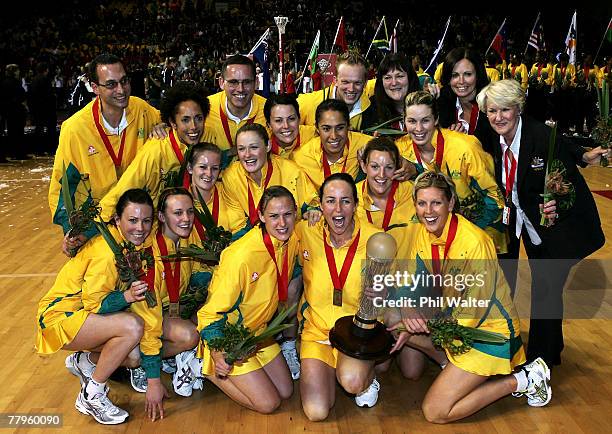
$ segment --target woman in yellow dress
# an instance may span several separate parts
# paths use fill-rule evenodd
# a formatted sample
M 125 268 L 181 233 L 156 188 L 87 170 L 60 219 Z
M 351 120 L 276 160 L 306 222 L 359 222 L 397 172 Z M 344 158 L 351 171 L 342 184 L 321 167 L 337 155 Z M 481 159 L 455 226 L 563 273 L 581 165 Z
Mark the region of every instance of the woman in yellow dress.
M 402 321 L 390 328 L 394 330 L 403 325 L 407 331 L 400 333 L 396 348 L 405 344 L 417 350 L 412 355 L 424 358 L 424 353 L 440 362 L 440 352 L 433 347 L 426 317 L 432 302 L 438 302 L 442 312 L 457 320 L 460 325 L 498 333 L 505 337 L 505 343 L 497 344 L 475 341 L 471 349 L 461 354 L 453 354 L 447 348 L 445 354 L 449 362 L 437 377 L 424 398 L 422 409 L 427 420 L 436 423 L 447 423 L 467 417 L 495 401 L 511 393 L 526 395 L 530 406 L 544 406 L 551 398 L 550 371 L 543 360 L 539 358 L 513 375 L 515 368 L 526 361 L 520 335 L 520 325 L 503 273 L 498 264 L 493 243 L 485 232 L 460 215 L 453 213 L 457 198 L 452 180 L 443 173 L 425 172 L 416 179 L 413 193 L 416 211 L 421 224 L 416 234 L 409 256 L 415 260 L 413 275 L 424 277 L 411 288 L 398 290 L 399 300 L 413 300 L 416 304 L 401 308 Z M 420 363 L 422 373 L 426 364 Z
M 116 424 L 124 422 L 129 415 L 126 411 L 114 405 L 108 397 L 107 379 L 121 365 L 135 367 L 139 365 L 138 344 L 143 334 L 143 322 L 138 316 L 124 311 L 129 305 L 143 304 L 148 286 L 144 281 L 135 281 L 125 293 L 117 289 L 121 285 L 114 254 L 103 237 L 96 237 L 85 244 L 76 255 L 62 267 L 52 288 L 40 301 L 37 316 L 37 333 L 36 350 L 42 354 L 52 354 L 61 349 L 77 352 L 67 357 L 66 366 L 69 371 L 80 378 L 81 386 L 75 405 L 80 412 L 91 415 L 101 424 Z M 118 243 L 132 243 L 137 251 L 150 248 L 150 234 L 153 222 L 153 204 L 149 195 L 142 190 L 134 189 L 124 193 L 117 202 L 114 224 L 109 224 L 109 231 Z
M 304 291 L 300 314 L 302 318 L 301 355 L 302 371 L 300 379 L 300 390 L 303 410 L 311 421 L 320 421 L 326 419 L 335 401 L 336 379 L 348 393 L 356 394 L 356 405 L 372 407 L 376 402 L 380 386 L 374 376 L 374 362 L 354 359 L 341 353 L 331 346 L 328 336 L 337 319 L 357 312 L 361 291 L 361 274 L 362 262 L 366 256 L 366 245 L 369 237 L 381 230 L 356 216 L 358 201 L 357 190 L 351 176 L 345 173 L 336 173 L 326 179 L 320 189 L 321 206 L 324 218 L 312 227 L 301 221 L 296 227 L 296 233 L 300 241 L 299 252 L 303 268 Z
M 405 101 L 405 123 L 408 134 L 396 142 L 402 156 L 415 164 L 419 173 L 437 168 L 451 177 L 456 186 L 460 210 L 466 218 L 487 232 L 493 238 L 498 254 L 507 252 L 505 229 L 502 220 L 503 198 L 495 180 L 492 156 L 485 152 L 476 137 L 439 127 L 437 103 L 431 93 L 420 91 L 409 94 Z
M 298 242 L 293 232 L 297 214 L 295 199 L 289 190 L 281 186 L 271 186 L 263 192 L 258 209 L 260 224 L 223 251 L 218 271 L 214 273 L 206 303 L 198 312 L 198 328 L 201 338 L 198 354 L 203 360 L 202 374 L 233 400 L 249 409 L 262 413 L 270 413 L 280 406 L 281 400 L 288 399 L 293 391 L 291 376 L 278 344 L 271 340 L 250 357 L 232 365 L 226 363 L 223 352 L 211 350 L 209 343 L 215 338 L 223 337 L 226 323 L 241 324 L 253 331 L 261 330 L 270 321 L 277 309 L 280 299 L 286 297 L 289 278 L 295 262 Z

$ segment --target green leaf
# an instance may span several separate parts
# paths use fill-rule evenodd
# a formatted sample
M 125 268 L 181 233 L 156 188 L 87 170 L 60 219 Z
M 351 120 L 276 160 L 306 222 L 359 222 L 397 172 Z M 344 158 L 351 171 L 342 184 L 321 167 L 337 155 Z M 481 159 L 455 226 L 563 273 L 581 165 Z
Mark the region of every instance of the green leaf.
M 209 232 L 216 227 L 213 217 L 210 211 L 207 206 L 206 202 L 203 198 L 198 188 L 195 188 L 198 198 L 198 200 L 202 207 L 202 212 L 196 206 L 194 209 L 196 216 L 200 222 L 205 228 L 207 232 Z
M 62 196 L 67 215 L 70 216 L 74 211 L 74 205 L 70 194 L 70 190 L 67 172 L 66 166 L 64 162 L 63 164 L 63 172 L 61 180 L 62 192 Z
M 397 121 L 402 119 L 402 116 L 397 116 L 378 125 L 364 129 L 363 128 L 362 133 L 371 133 L 377 131 L 378 131 L 383 127 Z M 388 130 L 391 131 L 399 131 L 397 130 Z M 407 133 L 402 133 L 405 134 Z

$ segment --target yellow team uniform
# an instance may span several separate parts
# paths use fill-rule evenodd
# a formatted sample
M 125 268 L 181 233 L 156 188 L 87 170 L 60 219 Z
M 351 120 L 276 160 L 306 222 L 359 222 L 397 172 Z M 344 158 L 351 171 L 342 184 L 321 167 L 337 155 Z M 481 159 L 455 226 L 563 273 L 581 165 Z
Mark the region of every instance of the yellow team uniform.
M 164 187 L 164 177 L 170 172 L 180 170 L 181 163 L 172 146 L 169 134 L 165 139 L 150 138 L 145 144 L 134 160 L 129 166 L 121 178 L 115 185 L 103 198 L 99 203 L 102 210 L 102 217 L 106 222 L 113 215 L 119 197 L 126 191 L 133 188 L 141 188 L 148 192 L 153 200 L 153 204 L 157 208 L 159 195 Z M 175 136 L 181 157 L 184 157 L 188 147 Z M 171 129 L 168 133 L 174 134 Z
M 299 239 L 299 260 L 303 267 L 304 290 L 298 317 L 301 321 L 301 342 L 300 355 L 301 359 L 312 358 L 320 360 L 332 367 L 336 367 L 338 351 L 329 344 L 329 332 L 339 318 L 357 313 L 361 292 L 362 269 L 366 255 L 366 245 L 369 237 L 381 230 L 355 216 L 355 226 L 351 240 L 339 248 L 333 247 L 325 221 L 321 219 L 315 226 L 309 227 L 306 221 L 297 224 L 295 231 Z M 355 256 L 342 291 L 342 306 L 336 306 L 333 302 L 334 289 L 324 248 L 323 237 L 324 228 L 326 235 L 326 241 L 333 251 L 337 269 L 339 274 L 351 245 L 359 232 L 359 239 Z
M 440 170 L 450 176 L 454 182 L 460 205 L 464 206 L 470 203 L 475 214 L 470 216 L 472 222 L 487 232 L 492 238 L 499 253 L 507 253 L 506 229 L 502 221 L 502 212 L 504 205 L 503 197 L 495 180 L 493 160 L 490 154 L 485 152 L 477 138 L 473 136 L 441 128 L 440 130 L 444 139 L 444 152 Z M 432 162 L 419 162 L 412 146 L 412 140 L 408 134 L 395 142 L 398 147 L 402 156 L 415 164 L 418 173 L 428 170 L 433 170 L 433 164 L 436 160 L 439 136 L 439 132 L 433 132 L 432 145 L 436 149 Z
M 496 69 L 498 68 L 493 68 L 488 66 L 485 68 L 487 72 L 487 77 L 489 77 L 489 81 L 492 83 L 495 81 L 499 81 L 500 79 L 500 75 L 498 70 Z
M 227 100 L 225 90 L 208 96 L 210 107 L 210 111 L 206 119 L 202 141 L 216 144 L 220 149 L 225 150 L 235 146 L 235 142 L 236 134 L 239 128 L 248 123 L 257 123 L 265 126 L 266 122 L 263 110 L 264 105 L 266 101 L 264 97 L 254 94 L 252 99 L 250 112 L 246 117 L 238 122 L 231 119 L 227 118 L 227 123 L 229 131 L 229 139 L 226 133 L 222 121 L 222 113 L 227 116 Z
M 366 84 L 364 92 L 367 96 L 369 98 L 371 98 L 375 93 L 376 78 L 371 78 L 373 79 L 368 80 Z
M 486 233 L 463 217 L 458 215 L 457 232 L 447 253 L 447 258 L 443 259 L 452 217 L 449 215 L 442 234 L 439 238 L 428 232 L 422 224 L 416 232 L 409 257 L 417 259 L 413 265 L 416 276 L 421 273 L 432 275 L 432 244 L 438 247 L 441 266 L 441 273 L 446 283 L 448 275 L 459 276 L 474 276 L 474 284 L 470 286 L 466 283 L 465 288 L 448 286 L 442 288 L 441 296 L 444 301 L 442 308 L 464 326 L 477 328 L 502 334 L 509 340 L 502 344 L 474 342 L 473 348 L 466 353 L 459 355 L 453 355 L 446 351 L 449 361 L 461 369 L 479 375 L 487 376 L 511 373 L 515 367 L 524 363 L 526 359 L 520 335 L 520 323 L 510 295 L 510 290 L 498 262 L 494 245 Z M 418 284 L 414 292 L 405 288 L 400 289 L 401 297 L 414 297 L 431 293 Z M 451 298 L 465 301 L 474 300 L 484 302 L 482 306 L 472 305 L 450 306 L 447 301 Z M 481 281 L 476 280 L 480 276 Z
M 271 153 L 287 159 L 293 159 L 293 152 L 295 151 L 304 144 L 311 140 L 314 137 L 318 136 L 318 133 L 315 127 L 311 125 L 299 125 L 299 133 L 298 137 L 291 146 L 285 148 L 281 147 L 269 128 L 268 129 L 268 133 L 271 139 L 272 146 Z
M 530 77 L 537 77 L 539 80 L 545 72 L 548 76 L 542 81 L 547 85 L 551 85 L 553 80 L 553 65 L 549 63 L 546 64 L 546 66 L 539 66 L 536 62 L 532 67 L 529 74 Z
M 278 295 L 277 268 L 264 244 L 262 228 L 256 227 L 223 251 L 218 271 L 214 274 L 206 303 L 198 312 L 198 330 L 201 336 L 201 341 L 198 350 L 198 357 L 203 359 L 203 375 L 214 375 L 214 363 L 207 342 L 223 335 L 223 328 L 227 322 L 241 323 L 252 331 L 262 331 L 277 310 L 279 299 Z M 260 369 L 274 359 L 280 352 L 280 346 L 272 340 L 269 345 L 262 348 L 255 354 L 246 360 L 235 364 L 229 375 L 242 375 Z M 289 275 L 294 266 L 298 243 L 294 233 L 287 242 L 283 243 L 271 237 L 272 244 L 279 267 L 282 267 L 283 258 L 287 255 Z
M 157 231 L 161 231 L 161 227 L 150 234 L 153 246 L 152 250 L 155 262 L 154 286 L 157 302 L 155 307 L 149 308 L 146 302 L 134 303 L 131 307 L 131 311 L 141 317 L 144 322 L 144 331 L 140 342 L 141 366 L 145 371 L 148 378 L 159 378 L 162 360 L 161 356 L 163 324 L 163 309 L 170 301 L 167 281 L 172 278 L 166 272 L 161 258 L 162 254 L 157 238 Z M 170 261 L 170 269 L 173 274 L 177 270 L 180 274 L 178 292 L 178 298 L 187 289 L 193 265 L 191 260 L 182 259 L 181 261 Z M 177 249 L 173 241 L 160 233 L 160 238 L 164 241 L 169 255 L 176 253 Z M 179 247 L 188 247 L 193 237 L 189 239 L 179 239 Z
M 435 83 L 439 84 L 442 87 L 441 79 L 444 63 L 443 61 L 438 64 L 434 73 L 434 77 Z
M 569 64 L 563 69 L 560 64 L 555 64 L 553 67 L 553 74 L 555 85 L 557 81 L 561 84 L 565 80 L 569 87 L 574 87 L 575 85 L 576 72 L 574 64 Z
M 300 109 L 300 123 L 306 125 L 316 125 L 316 120 L 315 116 L 318 105 L 325 100 L 324 95 L 328 98 L 336 98 L 336 90 L 335 85 L 331 85 L 330 87 L 310 93 L 300 94 L 297 99 Z M 367 89 L 364 85 L 364 89 L 360 99 L 350 112 L 350 126 L 352 130 L 356 131 L 360 130 L 361 124 L 362 114 L 370 105 L 370 101 Z
M 315 188 L 318 189 L 322 184 L 325 178 L 324 174 L 323 163 L 324 154 L 322 145 L 319 137 L 315 137 L 303 145 L 292 154 L 292 158 L 308 177 Z M 351 131 L 349 131 L 347 145 L 344 150 L 343 156 L 337 161 L 329 164 L 331 174 L 345 171 L 343 172 L 350 174 L 354 179 L 357 175 L 359 170 L 358 153 L 372 138 L 371 136 Z
M 529 73 L 525 64 L 521 63 L 520 65 L 514 65 L 510 64 L 508 67 L 509 74 L 512 76 L 507 78 L 521 79 L 517 81 L 519 81 L 523 90 L 526 91 L 528 86 Z
M 401 224 L 406 224 L 406 226 L 400 227 L 395 227 L 388 230 L 388 233 L 393 236 L 397 244 L 396 259 L 406 259 L 415 227 L 419 222 L 415 212 L 414 202 L 412 198 L 413 184 L 412 180 L 411 181 L 399 182 L 394 197 L 395 203 L 389 224 L 389 226 Z M 374 203 L 368 192 L 367 183 L 367 179 L 357 183 L 358 201 L 357 215 L 362 222 L 366 221 L 372 224 L 381 231 L 383 230 L 383 222 L 385 213 L 385 209 L 379 209 Z
M 55 353 L 74 339 L 90 313 L 100 314 L 117 312 L 126 309 L 129 305 L 122 291 L 116 289 L 120 282 L 113 252 L 103 237 L 96 237 L 85 244 L 74 257 L 69 260 L 60 270 L 53 286 L 40 301 L 38 306 L 36 348 L 38 353 L 47 354 Z M 109 230 L 114 238 L 120 243 L 126 240 L 114 225 L 108 225 Z M 137 250 L 151 247 L 150 236 Z M 145 301 L 132 303 L 132 307 L 141 304 L 147 305 Z
M 95 99 L 63 123 L 61 129 L 58 148 L 55 157 L 48 195 L 49 205 L 54 223 L 62 226 L 65 234 L 70 228 L 61 192 L 61 179 L 65 165 L 71 195 L 76 209 L 89 198 L 89 188 L 94 201 L 100 201 L 104 196 L 118 181 L 122 174 L 128 167 L 144 144 L 153 127 L 160 122 L 159 112 L 144 101 L 136 97 L 130 97 L 128 106 L 125 110 L 127 126 L 120 135 L 106 133 L 115 154 L 119 156 L 122 138 L 124 135 L 124 146 L 120 168 L 117 169 L 102 140 L 94 122 L 93 113 L 93 105 L 99 99 Z M 102 114 L 100 109 L 99 122 L 103 125 Z
M 603 85 L 603 81 L 608 80 L 608 85 L 610 88 L 610 80 L 612 80 L 612 76 L 610 73 L 610 67 L 606 65 L 600 68 L 599 67 L 597 81 L 598 79 L 598 86 L 601 88 Z
M 302 215 L 310 205 L 317 205 L 317 194 L 304 173 L 294 162 L 278 156 L 270 154 L 268 158 L 272 165 L 272 173 L 267 186 L 281 185 L 287 188 L 294 196 L 298 209 L 298 218 Z M 232 186 L 223 190 L 227 204 L 236 210 L 242 210 L 248 217 L 249 209 L 248 190 L 250 189 L 256 209 L 265 189 L 264 182 L 268 173 L 268 163 L 264 164 L 262 170 L 262 178 L 261 185 L 257 184 L 243 167 L 240 161 L 234 161 L 222 174 L 224 185 Z

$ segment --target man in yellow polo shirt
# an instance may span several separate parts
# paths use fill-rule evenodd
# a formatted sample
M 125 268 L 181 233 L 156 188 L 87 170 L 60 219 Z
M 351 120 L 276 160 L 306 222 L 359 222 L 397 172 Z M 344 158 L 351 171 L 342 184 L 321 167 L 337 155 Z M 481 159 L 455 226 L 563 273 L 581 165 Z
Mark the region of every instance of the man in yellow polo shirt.
M 131 96 L 130 80 L 120 59 L 111 54 L 101 54 L 92 60 L 90 64 L 89 77 L 92 88 L 97 97 L 63 123 L 60 134 L 59 144 L 55 157 L 48 196 L 53 222 L 61 226 L 65 234 L 70 228 L 62 194 L 61 181 L 65 167 L 68 177 L 68 183 L 71 197 L 76 209 L 87 200 L 99 201 L 117 182 L 143 145 L 155 125 L 160 122 L 159 111 L 141 99 Z M 72 239 L 67 248 L 79 247 L 86 239 L 82 234 L 78 240 Z
M 203 141 L 214 143 L 222 150 L 226 150 L 235 146 L 234 140 L 237 130 L 242 126 L 248 123 L 258 123 L 265 126 L 266 122 L 263 110 L 265 98 L 255 94 L 256 80 L 255 65 L 248 57 L 241 55 L 235 55 L 228 58 L 223 64 L 219 81 L 219 85 L 223 90 L 208 97 L 210 104 L 210 113 L 205 122 Z
M 334 84 L 328 88 L 298 96 L 298 101 L 300 108 L 300 116 L 301 124 L 308 125 L 315 125 L 315 113 L 318 106 L 324 99 L 329 98 L 338 99 L 344 102 L 348 106 L 350 117 L 350 126 L 352 130 L 356 131 L 360 130 L 362 114 L 369 106 L 370 102 L 367 92 L 363 92 L 366 86 L 366 63 L 364 58 L 359 54 L 352 52 L 347 52 L 338 57 L 336 64 L 337 66 L 337 73 Z

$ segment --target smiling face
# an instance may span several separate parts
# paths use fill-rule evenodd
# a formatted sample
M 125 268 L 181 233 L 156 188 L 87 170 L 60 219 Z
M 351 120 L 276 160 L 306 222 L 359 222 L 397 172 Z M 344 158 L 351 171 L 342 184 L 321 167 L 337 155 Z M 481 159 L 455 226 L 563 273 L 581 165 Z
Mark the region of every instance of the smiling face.
M 194 165 L 188 164 L 187 168 L 192 177 L 192 184 L 199 189 L 203 191 L 211 191 L 218 179 L 220 173 L 221 157 L 218 153 L 210 151 L 199 152 L 196 158 Z
M 249 174 L 258 174 L 267 162 L 267 154 L 270 150 L 270 146 L 264 142 L 263 138 L 257 133 L 253 131 L 244 131 L 239 134 L 236 139 L 237 145 L 237 155 L 242 166 Z
M 382 76 L 383 82 L 383 87 L 388 97 L 396 102 L 403 102 L 408 92 L 408 88 L 409 82 L 407 73 L 398 69 L 392 69 Z
M 369 153 L 367 163 L 365 164 L 361 164 L 363 172 L 365 172 L 369 190 L 372 195 L 379 197 L 386 197 L 389 192 L 391 187 L 393 174 L 396 169 L 396 165 L 390 153 L 388 152 L 374 150 Z
M 287 104 L 278 104 L 273 106 L 270 113 L 270 121 L 269 126 L 277 140 L 282 147 L 286 147 L 291 146 L 296 139 L 299 133 L 299 126 L 300 118 L 293 105 Z
M 332 236 L 341 237 L 346 236 L 351 237 L 354 226 L 354 216 L 357 204 L 353 195 L 353 191 L 351 187 L 347 182 L 340 180 L 334 180 L 326 183 L 322 197 L 321 210 Z
M 151 206 L 147 204 L 131 203 L 130 201 L 124 209 L 121 216 L 115 216 L 115 223 L 120 229 L 124 237 L 135 245 L 138 246 L 142 244 L 151 231 L 153 219 L 153 210 Z
M 455 201 L 453 197 L 449 202 L 443 190 L 436 187 L 429 187 L 418 190 L 416 194 L 415 205 L 417 215 L 420 221 L 425 227 L 427 231 L 433 234 L 437 237 L 441 236 L 448 217 L 454 207 Z
M 438 120 L 434 118 L 431 107 L 425 104 L 411 105 L 405 109 L 405 125 L 408 133 L 416 145 L 421 148 L 431 144 L 433 136 L 438 124 Z
M 194 218 L 194 213 L 193 202 L 189 196 L 182 194 L 169 196 L 166 201 L 166 206 L 163 212 L 161 211 L 158 212 L 158 217 L 163 226 L 163 231 L 164 235 L 176 242 L 181 238 L 185 239 L 189 237 L 193 226 Z
M 287 197 L 282 196 L 273 198 L 268 201 L 263 213 L 259 212 L 259 218 L 264 223 L 267 233 L 280 241 L 287 241 L 293 232 L 297 215 L 294 203 Z
M 131 89 L 129 80 L 125 81 L 127 76 L 124 67 L 120 62 L 113 64 L 104 64 L 98 65 L 96 70 L 98 77 L 98 83 L 92 83 L 92 91 L 101 98 L 103 109 L 111 109 L 122 110 L 128 106 Z M 116 86 L 112 89 L 108 89 L 101 85 L 116 83 Z M 123 79 L 124 84 L 120 84 Z
M 466 59 L 463 59 L 456 63 L 451 74 L 450 85 L 454 93 L 460 98 L 464 98 L 473 99 L 476 93 L 476 69 L 472 62 Z
M 338 68 L 336 82 L 336 98 L 345 102 L 350 109 L 361 97 L 365 85 L 366 77 L 366 70 L 364 66 L 359 64 L 353 65 L 345 63 L 341 63 Z
M 507 144 L 511 144 L 515 136 L 518 125 L 518 121 L 520 117 L 520 111 L 518 105 L 511 107 L 501 107 L 489 101 L 488 100 L 486 112 L 487 117 L 492 127 L 496 133 L 503 137 Z
M 201 107 L 195 102 L 191 100 L 181 102 L 178 106 L 176 114 L 173 119 L 170 120 L 170 124 L 181 142 L 189 146 L 199 143 L 204 130 L 204 116 Z
M 225 92 L 229 109 L 233 114 L 237 116 L 242 114 L 248 110 L 256 87 L 255 78 L 253 71 L 249 65 L 236 64 L 228 66 L 223 76 L 219 77 L 219 85 Z
M 317 128 L 324 151 L 329 161 L 334 162 L 341 158 L 348 139 L 348 123 L 341 112 L 333 110 L 328 110 L 321 113 Z

